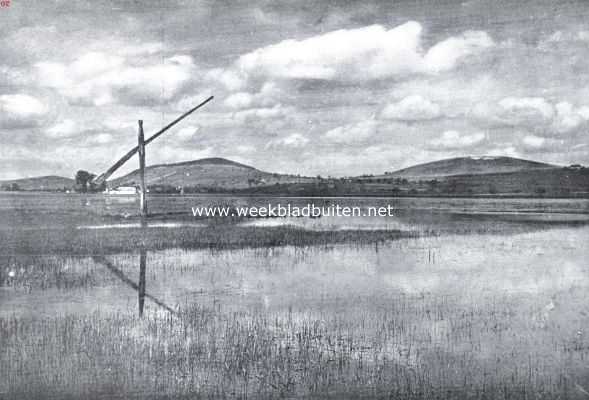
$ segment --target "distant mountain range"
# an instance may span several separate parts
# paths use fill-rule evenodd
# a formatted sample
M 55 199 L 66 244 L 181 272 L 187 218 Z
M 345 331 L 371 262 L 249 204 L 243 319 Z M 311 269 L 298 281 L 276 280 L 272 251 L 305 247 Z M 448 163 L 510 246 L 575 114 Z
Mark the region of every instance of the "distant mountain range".
M 329 196 L 352 195 L 403 196 L 520 196 L 589 197 L 589 169 L 578 165 L 566 167 L 509 157 L 495 156 L 452 158 L 421 164 L 380 175 L 364 175 L 356 177 L 336 178 L 307 177 L 266 172 L 247 165 L 221 158 L 209 158 L 169 164 L 152 165 L 145 169 L 146 182 L 152 193 L 201 192 L 277 195 L 318 195 Z M 0 186 L 5 190 L 38 190 L 53 191 L 69 189 L 75 184 L 73 179 L 56 176 L 46 176 L 5 181 L 0 181 Z M 108 182 L 108 187 L 133 186 L 139 184 L 139 174 L 137 170 Z

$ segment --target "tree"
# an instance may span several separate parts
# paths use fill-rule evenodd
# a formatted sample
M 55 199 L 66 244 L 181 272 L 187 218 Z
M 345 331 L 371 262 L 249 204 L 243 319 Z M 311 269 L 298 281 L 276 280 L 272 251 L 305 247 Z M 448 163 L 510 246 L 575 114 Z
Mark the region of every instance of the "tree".
M 90 186 L 90 183 L 92 180 L 96 175 L 84 170 L 78 170 L 75 176 L 75 187 L 76 191 L 83 192 L 87 192 Z

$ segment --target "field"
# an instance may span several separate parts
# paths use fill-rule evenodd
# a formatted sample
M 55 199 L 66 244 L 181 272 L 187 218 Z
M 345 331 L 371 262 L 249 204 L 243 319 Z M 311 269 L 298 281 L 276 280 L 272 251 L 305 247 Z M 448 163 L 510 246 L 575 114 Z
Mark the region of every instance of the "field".
M 0 194 L 0 399 L 41 398 L 336 398 L 449 399 L 589 399 L 589 223 L 589 201 L 558 199 L 290 199 L 199 197 L 150 197 L 150 210 L 156 216 L 143 227 L 133 215 L 137 207 L 133 201 L 108 200 L 98 195 Z M 399 213 L 388 218 L 196 219 L 190 213 L 190 205 L 305 203 L 312 202 L 363 206 L 393 204 Z

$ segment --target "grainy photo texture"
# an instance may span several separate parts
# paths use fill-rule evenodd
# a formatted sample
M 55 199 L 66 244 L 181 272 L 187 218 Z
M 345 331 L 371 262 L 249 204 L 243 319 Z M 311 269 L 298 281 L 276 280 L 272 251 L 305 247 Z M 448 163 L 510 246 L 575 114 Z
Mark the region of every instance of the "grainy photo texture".
M 589 165 L 589 2 L 585 0 L 221 0 L 84 0 L 0 0 L 0 399 L 454 399 L 589 399 Z

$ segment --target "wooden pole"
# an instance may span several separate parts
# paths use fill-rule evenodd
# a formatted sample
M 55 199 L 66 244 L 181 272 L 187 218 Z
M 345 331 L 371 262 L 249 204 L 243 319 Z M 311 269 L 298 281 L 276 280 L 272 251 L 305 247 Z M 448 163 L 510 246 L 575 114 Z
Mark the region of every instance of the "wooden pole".
M 147 217 L 146 187 L 145 182 L 145 144 L 143 126 L 143 121 L 139 119 L 138 123 L 139 127 L 138 136 L 138 147 L 139 163 L 140 185 L 140 213 L 141 217 Z

